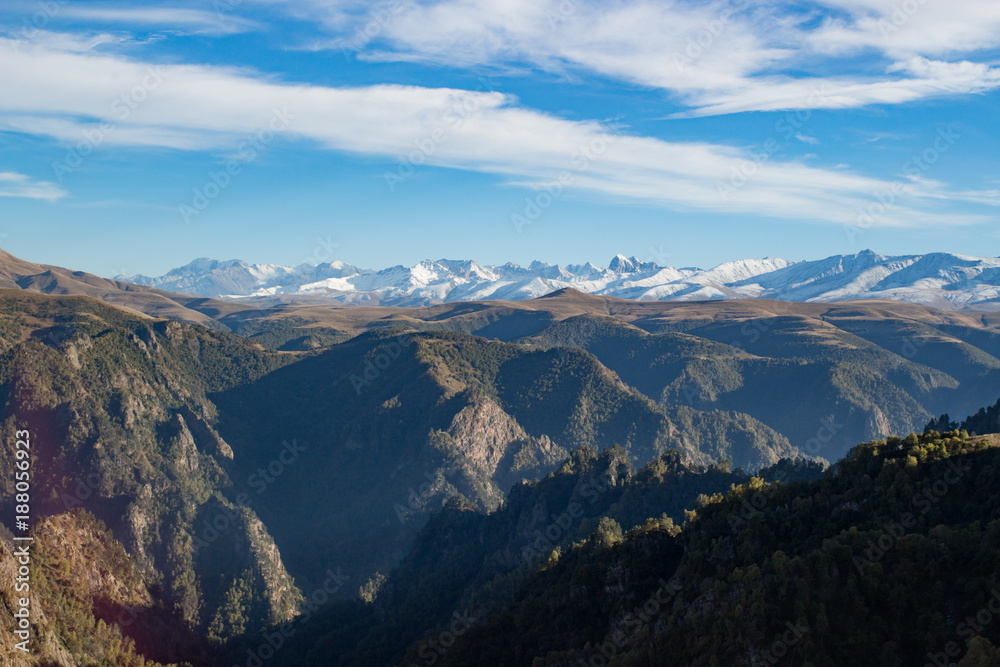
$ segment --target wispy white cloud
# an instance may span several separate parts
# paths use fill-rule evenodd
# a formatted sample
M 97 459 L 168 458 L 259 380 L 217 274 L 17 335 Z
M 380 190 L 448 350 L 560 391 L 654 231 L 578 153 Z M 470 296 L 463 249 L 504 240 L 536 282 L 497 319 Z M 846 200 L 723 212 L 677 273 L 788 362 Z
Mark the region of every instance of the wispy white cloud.
M 831 90 L 818 108 L 852 108 L 875 104 L 900 104 L 937 96 L 975 93 L 1000 87 L 1000 70 L 972 57 L 980 50 L 1000 47 L 1000 4 L 992 0 L 965 0 L 946 4 L 929 0 L 821 0 L 822 4 L 837 11 L 835 17 L 817 21 L 817 14 L 789 11 L 790 3 L 741 1 L 625 0 L 613 3 L 577 0 L 440 0 L 420 3 L 397 0 L 381 5 L 382 15 L 357 11 L 357 3 L 300 0 L 284 5 L 302 19 L 310 17 L 335 37 L 325 43 L 332 47 L 344 46 L 367 27 L 371 33 L 359 40 L 366 59 L 415 61 L 461 67 L 529 65 L 555 72 L 585 71 L 670 91 L 690 116 L 804 108 L 817 87 Z M 868 71 L 863 63 L 847 63 L 842 56 L 867 54 L 866 63 L 882 64 L 881 73 Z
M 68 3 L 59 9 L 58 16 L 85 22 L 98 22 L 104 24 L 115 24 L 127 27 L 151 27 L 182 30 L 191 33 L 215 35 L 223 35 L 239 33 L 259 29 L 260 25 L 256 22 L 230 12 L 212 11 L 179 7 L 139 7 L 99 6 Z
M 43 181 L 34 181 L 26 175 L 15 172 L 0 172 L 0 197 L 10 197 L 36 199 L 42 199 L 52 201 L 64 197 L 67 193 L 55 183 Z
M 156 65 L 109 54 L 60 51 L 37 45 L 14 50 L 0 39 L 0 88 L 11 93 L 0 97 L 0 129 L 57 137 L 71 148 L 99 135 L 101 147 L 113 145 L 163 146 L 181 150 L 233 150 L 250 134 L 264 129 L 276 110 L 289 118 L 281 136 L 338 151 L 393 158 L 417 154 L 430 165 L 493 173 L 535 188 L 559 179 L 561 174 L 573 173 L 570 187 L 682 209 L 758 214 L 796 219 L 850 223 L 875 193 L 892 185 L 880 179 L 756 156 L 753 151 L 704 142 L 675 142 L 618 132 L 591 121 L 571 121 L 519 106 L 515 98 L 500 93 L 397 85 L 338 87 L 286 83 L 248 71 L 197 65 Z M 975 219 L 952 213 L 932 202 L 926 207 L 900 205 L 879 220 L 885 225 L 960 224 Z M 737 172 L 752 175 L 723 197 L 719 191 Z M 117 101 L 139 89 L 144 91 L 126 113 Z M 36 193 L 60 193 L 50 185 L 37 184 Z M 154 88 L 145 86 L 152 76 L 158 80 Z
M 928 179 L 913 179 L 916 187 L 911 190 L 912 196 L 949 202 L 962 201 L 993 206 L 1000 206 L 1000 189 L 984 190 L 957 190 L 949 188 L 946 184 Z
M 912 0 L 908 3 L 897 0 L 819 0 L 820 4 L 846 13 L 846 17 L 826 20 L 820 27 L 808 32 L 811 46 L 821 53 L 840 54 L 871 50 L 883 51 L 892 59 L 904 60 L 917 55 L 940 58 L 959 56 L 1000 46 L 1000 5 L 992 0 L 962 0 L 958 2 L 938 2 L 934 0 Z
M 753 111 L 771 111 L 795 109 L 850 109 L 876 104 L 892 105 L 947 95 L 979 93 L 1000 87 L 1000 68 L 966 61 L 950 63 L 915 57 L 908 61 L 894 64 L 886 72 L 902 72 L 912 76 L 895 79 L 885 78 L 874 80 L 851 79 L 847 77 L 819 78 L 758 77 L 743 87 L 734 89 L 720 89 L 689 94 L 688 98 L 694 105 L 693 109 L 675 114 L 676 118 L 705 116 Z
M 132 37 L 126 34 L 105 32 L 93 33 L 74 33 L 56 32 L 45 30 L 34 30 L 31 35 L 31 44 L 58 51 L 79 52 L 87 52 L 103 45 L 117 45 L 129 43 L 133 41 Z M 28 43 L 23 40 L 18 40 L 12 44 L 19 49 L 23 43 Z

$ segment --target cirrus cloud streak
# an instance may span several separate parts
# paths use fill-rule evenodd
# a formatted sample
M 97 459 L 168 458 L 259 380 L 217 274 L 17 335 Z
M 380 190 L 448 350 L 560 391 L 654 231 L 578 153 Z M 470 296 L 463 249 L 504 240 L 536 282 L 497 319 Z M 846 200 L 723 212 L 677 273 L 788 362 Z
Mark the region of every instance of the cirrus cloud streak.
M 654 203 L 679 210 L 705 210 L 851 224 L 876 193 L 893 185 L 885 180 L 773 158 L 762 160 L 746 149 L 708 142 L 675 142 L 631 134 L 590 121 L 573 121 L 519 106 L 515 98 L 501 93 L 395 85 L 340 87 L 288 83 L 248 70 L 196 65 L 161 65 L 108 54 L 58 50 L 38 44 L 11 48 L 10 40 L 0 40 L 0 89 L 13 92 L 0 98 L 0 129 L 57 138 L 72 147 L 99 130 L 104 145 L 163 146 L 179 150 L 232 151 L 247 134 L 263 129 L 277 109 L 290 119 L 281 136 L 326 149 L 392 159 L 420 151 L 429 165 L 499 174 L 514 183 L 537 188 L 571 172 L 573 189 Z M 948 211 L 948 191 L 938 183 L 911 185 L 927 195 L 902 201 L 880 218 L 880 224 L 900 226 L 975 223 L 981 219 Z M 735 170 L 753 171 L 735 191 L 720 197 L 720 185 L 729 182 Z M 594 159 L 578 160 L 600 142 L 605 146 Z

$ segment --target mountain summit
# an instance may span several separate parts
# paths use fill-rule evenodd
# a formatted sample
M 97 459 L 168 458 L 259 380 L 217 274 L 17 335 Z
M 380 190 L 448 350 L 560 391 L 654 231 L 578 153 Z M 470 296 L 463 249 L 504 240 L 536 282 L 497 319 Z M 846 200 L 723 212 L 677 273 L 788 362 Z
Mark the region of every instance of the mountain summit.
M 632 273 L 648 271 L 654 271 L 659 267 L 653 262 L 644 262 L 638 259 L 634 256 L 627 258 L 620 254 L 611 260 L 608 270 L 618 273 Z
M 512 262 L 492 267 L 469 260 L 424 260 L 411 267 L 396 266 L 380 270 L 364 269 L 339 261 L 315 265 L 287 266 L 201 259 L 157 277 L 119 276 L 115 279 L 171 291 L 234 299 L 272 297 L 279 299 L 328 299 L 351 304 L 410 306 L 473 300 L 522 300 L 536 298 L 567 287 L 586 293 L 636 300 L 672 300 L 695 301 L 740 298 L 771 298 L 780 300 L 829 302 L 856 299 L 888 299 L 944 308 L 994 308 L 1000 301 L 1000 259 L 940 253 L 889 257 L 867 250 L 851 255 L 836 255 L 821 260 L 796 262 L 775 258 L 733 260 L 709 269 L 668 267 L 619 254 L 603 269 L 591 264 L 559 266 L 536 261 L 524 268 Z

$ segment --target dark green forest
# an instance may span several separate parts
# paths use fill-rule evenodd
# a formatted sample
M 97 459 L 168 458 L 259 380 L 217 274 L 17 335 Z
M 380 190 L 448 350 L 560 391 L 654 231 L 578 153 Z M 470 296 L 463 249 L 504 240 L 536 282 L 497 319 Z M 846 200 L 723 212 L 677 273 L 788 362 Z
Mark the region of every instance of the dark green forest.
M 458 504 L 448 506 L 427 525 L 408 556 L 371 601 L 356 601 L 315 619 L 280 653 L 281 664 L 385 665 L 628 665 L 687 664 L 911 665 L 964 659 L 963 665 L 992 665 L 1000 634 L 1000 580 L 996 555 L 1000 547 L 999 442 L 954 431 L 867 442 L 824 473 L 808 463 L 787 463 L 750 478 L 715 468 L 693 472 L 666 456 L 633 473 L 620 452 L 578 453 L 558 472 L 517 492 L 501 510 L 486 517 Z M 525 526 L 539 506 L 546 510 L 536 532 L 559 538 L 531 541 Z M 603 489 L 593 506 L 583 499 L 588 489 Z M 454 616 L 475 620 L 456 632 Z M 666 512 L 649 518 L 654 507 Z M 575 519 L 574 503 L 583 510 Z

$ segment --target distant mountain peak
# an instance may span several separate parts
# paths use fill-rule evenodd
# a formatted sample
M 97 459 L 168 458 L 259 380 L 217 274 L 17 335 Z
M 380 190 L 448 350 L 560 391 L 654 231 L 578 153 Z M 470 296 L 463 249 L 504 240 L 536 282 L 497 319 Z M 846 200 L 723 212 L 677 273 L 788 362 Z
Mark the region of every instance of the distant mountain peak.
M 646 271 L 653 271 L 659 268 L 654 262 L 644 262 L 638 259 L 634 256 L 626 258 L 623 254 L 618 254 L 610 261 L 608 269 L 617 273 L 632 273 Z
M 379 270 L 361 269 L 342 261 L 291 268 L 272 264 L 251 264 L 238 260 L 219 261 L 201 258 L 159 277 L 134 276 L 117 279 L 167 290 L 213 297 L 287 299 L 295 296 L 355 303 L 410 306 L 459 301 L 488 300 L 526 300 L 570 289 L 582 293 L 636 300 L 673 300 L 696 301 L 739 298 L 767 298 L 783 300 L 832 302 L 853 299 L 889 299 L 945 308 L 972 307 L 1000 308 L 1000 259 L 935 252 L 924 255 L 886 256 L 867 249 L 854 254 L 833 256 L 821 260 L 793 262 L 773 257 L 738 259 L 705 269 L 695 267 L 673 268 L 617 253 L 604 269 L 591 263 L 555 265 L 536 260 L 524 268 L 513 262 L 493 266 L 470 260 L 424 260 L 410 267 L 400 265 Z

